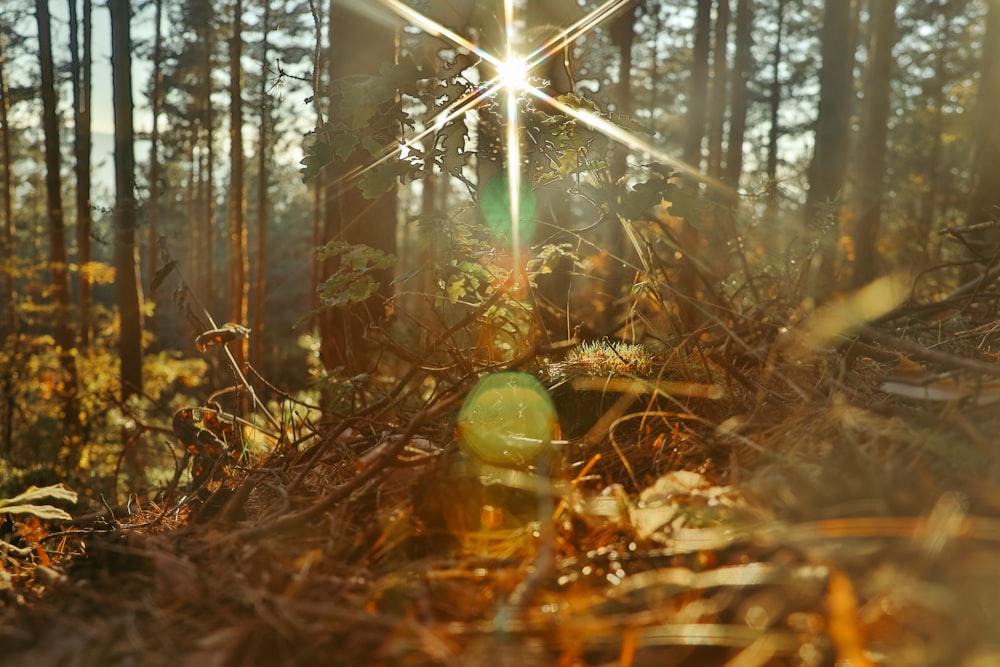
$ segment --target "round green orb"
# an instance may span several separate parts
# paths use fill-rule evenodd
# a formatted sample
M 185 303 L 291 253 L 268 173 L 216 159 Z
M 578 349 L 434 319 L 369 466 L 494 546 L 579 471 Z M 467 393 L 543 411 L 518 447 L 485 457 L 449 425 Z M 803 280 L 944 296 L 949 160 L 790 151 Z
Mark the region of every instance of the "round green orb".
M 504 239 L 509 243 L 513 241 L 511 201 L 508 181 L 506 172 L 502 172 L 487 181 L 481 196 L 481 208 L 484 219 L 491 231 L 498 237 Z M 523 243 L 532 238 L 535 227 L 535 211 L 536 207 L 535 194 L 527 184 L 522 183 L 518 199 L 518 212 L 519 237 Z
M 547 450 L 558 429 L 558 420 L 553 402 L 542 384 L 534 376 L 523 373 L 506 372 L 489 375 L 481 379 L 467 397 L 460 411 L 458 421 L 460 444 L 463 450 L 486 463 L 507 467 L 522 467 L 533 464 L 540 455 Z

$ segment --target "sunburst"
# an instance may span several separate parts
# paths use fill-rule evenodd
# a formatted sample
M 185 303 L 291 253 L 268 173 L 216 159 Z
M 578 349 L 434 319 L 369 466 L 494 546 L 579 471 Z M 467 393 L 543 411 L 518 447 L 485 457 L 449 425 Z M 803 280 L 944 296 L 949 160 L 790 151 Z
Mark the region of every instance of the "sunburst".
M 509 212 L 513 259 L 516 274 L 521 272 L 520 244 L 520 137 L 519 100 L 523 94 L 533 96 L 614 140 L 678 171 L 702 181 L 710 180 L 696 168 L 668 154 L 651 143 L 589 111 L 572 107 L 532 84 L 532 74 L 550 58 L 559 53 L 631 4 L 632 0 L 609 0 L 571 25 L 560 30 L 532 52 L 525 54 L 518 50 L 519 37 L 515 15 L 515 0 L 504 0 L 505 50 L 498 56 L 399 0 L 379 0 L 380 4 L 397 16 L 429 35 L 443 39 L 474 54 L 491 67 L 493 76 L 444 108 L 410 141 L 417 142 L 502 92 L 504 96 L 506 132 L 505 140 L 507 184 L 510 206 Z M 403 144 L 388 149 L 376 160 L 344 177 L 353 178 L 398 155 L 403 148 Z M 372 6 L 353 0 L 341 0 L 358 11 L 373 17 Z

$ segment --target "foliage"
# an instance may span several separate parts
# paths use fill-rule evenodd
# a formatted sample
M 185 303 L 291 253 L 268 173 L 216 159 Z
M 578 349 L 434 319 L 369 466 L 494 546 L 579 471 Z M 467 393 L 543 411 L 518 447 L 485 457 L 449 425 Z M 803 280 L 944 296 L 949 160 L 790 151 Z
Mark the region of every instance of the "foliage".
M 179 353 L 166 351 L 147 355 L 144 361 L 145 394 L 122 406 L 118 401 L 117 317 L 99 307 L 97 334 L 87 351 L 73 350 L 81 380 L 76 401 L 83 428 L 80 439 L 70 439 L 65 429 L 61 399 L 64 389 L 58 352 L 47 335 L 8 333 L 0 350 L 0 367 L 5 378 L 0 413 L 3 423 L 3 463 L 0 467 L 0 489 L 9 489 L 24 480 L 49 484 L 57 480 L 66 480 L 90 498 L 104 492 L 115 498 L 120 490 L 141 489 L 157 480 L 170 479 L 175 461 L 170 449 L 157 442 L 152 430 L 164 424 L 173 406 L 190 401 L 187 397 L 206 381 L 206 365 L 202 360 L 185 358 Z M 49 307 L 22 312 L 34 327 L 53 315 Z
M 395 258 L 377 249 L 361 245 L 351 245 L 344 241 L 337 240 L 329 242 L 317 250 L 318 261 L 336 260 L 338 269 L 320 285 L 320 298 L 325 305 L 332 307 L 341 307 L 366 301 L 378 290 L 378 282 L 371 274 L 378 271 L 383 271 L 394 265 Z

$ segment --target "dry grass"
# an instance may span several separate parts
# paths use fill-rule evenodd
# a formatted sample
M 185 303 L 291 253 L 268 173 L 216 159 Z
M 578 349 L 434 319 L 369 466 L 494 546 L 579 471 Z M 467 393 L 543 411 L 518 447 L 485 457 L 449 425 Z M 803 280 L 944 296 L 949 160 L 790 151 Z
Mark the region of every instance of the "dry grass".
M 4 554 L 0 596 L 0 662 L 13 665 L 150 666 L 480 665 L 983 665 L 1000 663 L 996 626 L 1000 613 L 1000 427 L 996 313 L 982 292 L 967 302 L 963 319 L 927 320 L 927 308 L 901 307 L 829 350 L 801 350 L 751 319 L 664 355 L 606 428 L 592 429 L 620 401 L 579 399 L 593 419 L 562 445 L 548 478 L 525 471 L 481 470 L 456 456 L 451 424 L 463 391 L 447 392 L 328 424 L 301 446 L 282 449 L 224 481 L 235 491 L 214 517 L 179 506 L 142 506 L 114 521 L 38 534 L 31 557 Z M 713 398 L 654 390 L 666 380 L 719 387 Z M 500 483 L 484 486 L 484 473 Z

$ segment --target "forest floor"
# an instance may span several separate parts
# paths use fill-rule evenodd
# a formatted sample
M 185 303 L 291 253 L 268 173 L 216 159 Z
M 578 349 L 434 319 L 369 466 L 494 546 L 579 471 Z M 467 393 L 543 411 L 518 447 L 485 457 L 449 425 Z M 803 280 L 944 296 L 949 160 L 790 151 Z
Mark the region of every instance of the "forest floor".
M 251 467 L 236 469 L 207 503 L 146 504 L 20 537 L 30 550 L 0 554 L 0 664 L 102 666 L 531 665 L 1000 665 L 1000 658 L 1000 334 L 994 296 L 966 291 L 929 306 L 901 308 L 842 339 L 837 350 L 809 353 L 777 335 L 761 336 L 756 355 L 691 351 L 660 357 L 652 379 L 610 395 L 599 383 L 556 397 L 566 435 L 545 471 L 477 465 L 457 452 L 454 419 L 462 394 L 445 394 L 410 413 L 371 412 L 324 424 L 308 444 L 281 448 Z

